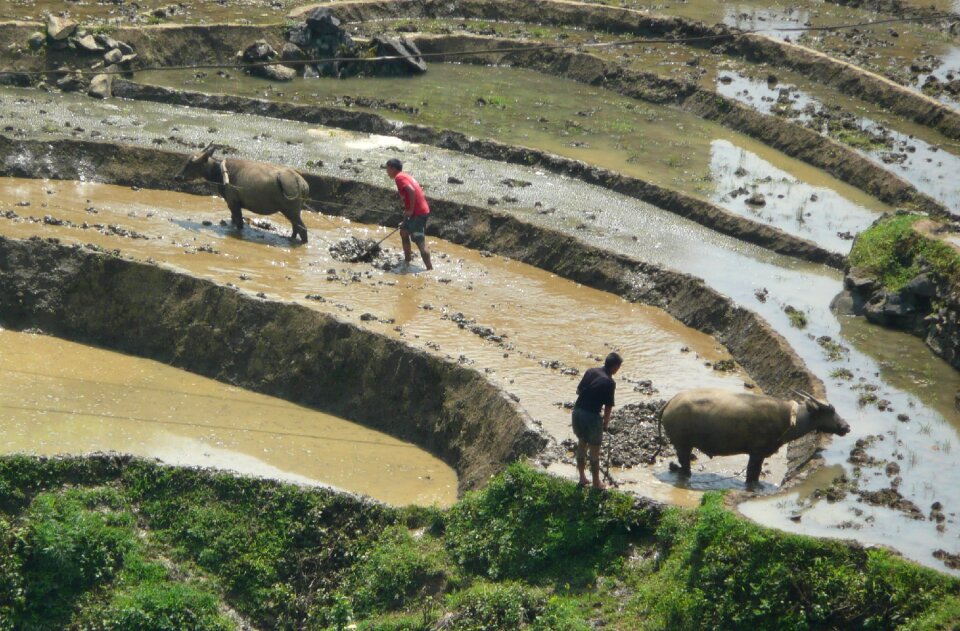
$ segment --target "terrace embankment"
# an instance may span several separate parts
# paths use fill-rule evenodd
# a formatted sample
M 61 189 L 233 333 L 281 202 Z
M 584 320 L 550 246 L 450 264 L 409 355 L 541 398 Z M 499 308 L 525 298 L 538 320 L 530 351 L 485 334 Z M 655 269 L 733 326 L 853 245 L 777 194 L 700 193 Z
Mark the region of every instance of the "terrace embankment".
M 149 265 L 38 239 L 23 241 L 0 238 L 0 317 L 4 326 L 21 329 L 35 327 L 62 337 L 160 361 L 228 383 L 326 411 L 418 444 L 442 458 L 458 472 L 460 492 L 482 485 L 489 476 L 517 458 L 540 452 L 548 441 L 516 407 L 478 373 L 416 351 L 407 346 L 296 305 L 267 302 L 246 296 L 239 291 Z
M 779 334 L 750 310 L 738 307 L 694 277 L 670 271 L 595 247 L 554 230 L 538 227 L 486 208 L 473 207 L 440 200 L 430 200 L 433 207 L 445 220 L 429 226 L 429 232 L 452 242 L 510 257 L 591 287 L 618 295 L 632 301 L 660 307 L 685 324 L 715 336 L 766 392 L 786 395 L 792 387 L 823 395 L 823 387 Z M 103 143 L 68 141 L 41 142 L 0 139 L 0 156 L 4 156 L 4 175 L 76 179 L 81 172 L 102 182 L 168 189 L 174 183 L 164 174 L 174 172 L 185 156 L 175 153 Z M 305 173 L 315 199 L 337 200 L 333 210 L 351 219 L 376 224 L 384 219 L 372 209 L 392 203 L 395 192 L 387 189 L 331 177 Z M 817 447 L 815 438 L 809 441 L 792 444 L 788 456 L 792 470 L 809 461 Z M 195 192 L 210 192 L 209 185 L 189 185 L 180 189 Z
M 298 18 L 315 6 L 331 6 L 347 21 L 357 22 L 402 17 L 448 18 L 514 21 L 572 27 L 652 38 L 690 38 L 689 46 L 714 50 L 753 62 L 791 69 L 815 81 L 834 87 L 847 94 L 888 107 L 892 112 L 921 124 L 932 127 L 951 138 L 960 138 L 960 113 L 933 99 L 867 70 L 798 44 L 756 34 L 744 34 L 738 29 L 721 24 L 709 26 L 697 21 L 676 17 L 659 16 L 632 9 L 558 0 L 466 0 L 455 3 L 439 2 L 432 0 L 410 0 L 406 2 L 367 1 L 358 2 L 340 2 L 302 7 L 291 13 L 289 17 Z

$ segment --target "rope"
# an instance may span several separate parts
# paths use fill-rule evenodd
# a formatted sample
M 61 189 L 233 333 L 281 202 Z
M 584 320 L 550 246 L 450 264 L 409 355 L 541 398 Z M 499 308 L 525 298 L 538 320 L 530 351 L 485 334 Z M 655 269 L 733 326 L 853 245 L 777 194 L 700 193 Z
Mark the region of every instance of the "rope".
M 212 424 L 204 424 L 130 416 L 105 414 L 107 413 L 77 411 L 57 408 L 51 408 L 8 405 L 0 405 L 0 409 L 59 414 L 74 416 L 91 416 L 105 418 L 113 420 L 124 420 L 150 424 L 171 425 L 232 431 L 243 431 L 273 435 L 315 439 L 328 441 L 415 449 L 419 449 L 416 446 L 404 443 L 394 444 L 376 441 L 337 438 L 323 435 L 301 434 L 300 433 Z
M 940 13 L 926 16 L 892 18 L 874 21 L 821 26 L 786 27 L 782 28 L 758 28 L 720 34 L 673 38 L 637 38 L 621 41 L 590 43 L 546 44 L 447 52 L 421 53 L 418 57 L 422 59 L 440 57 L 446 58 L 494 53 L 507 53 L 578 48 L 596 49 L 623 46 L 659 44 L 680 44 L 727 39 L 772 31 L 781 32 L 828 32 L 897 23 L 933 21 L 957 18 L 953 13 Z M 247 69 L 282 64 L 281 60 L 263 62 L 202 64 L 167 66 L 148 66 L 126 70 L 70 70 L 71 74 L 88 75 L 112 75 L 143 71 L 168 71 L 231 68 Z M 373 62 L 403 60 L 408 57 L 394 54 L 372 57 L 327 58 L 296 60 L 296 64 L 322 64 L 340 62 Z M 0 74 L 9 73 L 29 76 L 55 74 L 62 72 L 57 70 L 23 71 L 0 69 Z

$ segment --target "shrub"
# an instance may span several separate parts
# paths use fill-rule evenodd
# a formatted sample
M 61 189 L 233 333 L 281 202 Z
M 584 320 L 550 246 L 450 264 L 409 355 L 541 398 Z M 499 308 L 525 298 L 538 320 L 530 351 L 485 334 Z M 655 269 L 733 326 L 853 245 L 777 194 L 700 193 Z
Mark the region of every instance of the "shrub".
M 521 578 L 534 581 L 540 578 L 578 584 L 592 582 L 598 568 L 623 555 L 629 543 L 645 532 L 650 516 L 634 508 L 632 499 L 627 495 L 614 492 L 599 493 L 579 488 L 575 484 L 535 471 L 525 464 L 510 465 L 505 473 L 493 479 L 485 490 L 469 494 L 449 512 L 445 538 L 455 559 L 468 570 L 493 578 Z

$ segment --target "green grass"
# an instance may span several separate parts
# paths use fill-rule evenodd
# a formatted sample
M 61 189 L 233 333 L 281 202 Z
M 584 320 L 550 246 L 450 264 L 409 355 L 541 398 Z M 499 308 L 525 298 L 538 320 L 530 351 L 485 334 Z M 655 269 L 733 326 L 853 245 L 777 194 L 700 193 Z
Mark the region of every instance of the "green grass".
M 885 288 L 891 291 L 897 291 L 928 267 L 937 275 L 955 285 L 960 279 L 960 255 L 947 245 L 939 241 L 926 238 L 913 230 L 913 225 L 924 217 L 908 214 L 900 214 L 883 218 L 858 236 L 850 252 L 849 259 L 851 265 L 864 268 L 879 278 Z
M 645 629 L 949 629 L 960 620 L 960 582 L 884 552 L 782 533 L 749 523 L 724 507 L 722 494 L 708 494 L 699 509 L 663 509 L 615 491 L 595 493 L 517 463 L 492 479 L 485 490 L 470 493 L 450 510 L 380 507 L 326 491 L 109 458 L 54 460 L 0 458 L 3 508 L 0 514 L 0 629 L 173 630 L 221 631 L 235 627 L 221 612 L 229 606 L 259 628 L 427 631 L 441 623 L 458 630 Z

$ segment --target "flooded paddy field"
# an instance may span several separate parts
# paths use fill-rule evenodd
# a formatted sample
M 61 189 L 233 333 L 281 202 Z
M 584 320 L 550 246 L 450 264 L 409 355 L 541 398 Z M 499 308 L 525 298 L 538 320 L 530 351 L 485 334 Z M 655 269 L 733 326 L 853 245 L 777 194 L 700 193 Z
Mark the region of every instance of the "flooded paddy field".
M 430 276 L 399 266 L 399 238 L 386 241 L 390 254 L 376 266 L 370 263 L 346 263 L 335 258 L 329 248 L 350 237 L 382 239 L 389 230 L 310 213 L 304 217 L 312 239 L 307 246 L 292 246 L 285 236 L 289 228 L 269 219 L 255 219 L 242 235 L 218 223 L 227 214 L 220 199 L 86 183 L 3 179 L 4 192 L 18 200 L 0 220 L 0 234 L 11 237 L 54 236 L 68 243 L 90 244 L 143 260 L 151 260 L 195 276 L 237 286 L 244 292 L 286 302 L 296 302 L 477 370 L 512 396 L 559 442 L 572 436 L 566 403 L 574 399 L 578 375 L 615 348 L 631 361 L 622 372 L 622 403 L 645 401 L 703 383 L 741 390 L 748 377 L 738 370 L 714 370 L 713 365 L 731 358 L 713 338 L 683 326 L 665 313 L 565 281 L 534 268 L 439 241 L 431 243 L 436 269 Z M 745 466 L 738 458 L 719 460 L 711 469 L 726 471 Z M 653 480 L 652 495 L 676 491 Z M 771 476 L 783 475 L 784 463 L 773 460 Z M 573 467 L 558 465 L 568 475 Z M 666 470 L 665 460 L 656 468 Z
M 411 504 L 449 506 L 457 500 L 456 472 L 423 450 L 385 434 L 310 409 L 207 379 L 155 362 L 41 335 L 0 330 L 0 431 L 4 435 L 3 454 L 28 453 L 47 456 L 111 451 L 158 459 L 172 465 L 216 468 L 308 485 L 320 484 L 366 495 L 394 505 Z
M 305 103 L 348 105 L 404 122 L 423 124 L 536 149 L 583 161 L 708 200 L 729 211 L 816 242 L 832 251 L 845 252 L 850 248 L 849 235 L 861 230 L 889 207 L 857 189 L 753 139 L 687 113 L 623 97 L 611 91 L 516 68 L 434 63 L 427 74 L 416 79 L 359 79 L 339 81 L 296 80 L 280 87 L 251 77 L 171 72 L 138 72 L 138 81 L 199 91 Z M 443 87 L 450 84 L 470 86 L 454 92 Z
M 917 340 L 833 315 L 828 305 L 841 288 L 840 273 L 778 255 L 722 235 L 635 200 L 542 171 L 476 159 L 402 141 L 273 120 L 141 103 L 107 102 L 5 89 L 2 100 L 4 134 L 22 137 L 104 139 L 183 150 L 222 141 L 226 155 L 242 155 L 387 187 L 380 165 L 386 156 L 400 156 L 433 197 L 493 207 L 529 222 L 562 230 L 592 245 L 695 276 L 768 321 L 826 384 L 828 397 L 854 429 L 850 435 L 833 441 L 822 454 L 826 467 L 788 494 L 744 504 L 741 510 L 758 521 L 805 533 L 852 538 L 873 546 L 908 540 L 898 548 L 911 558 L 943 570 L 943 557 L 960 553 L 955 453 L 960 417 L 949 396 L 958 386 L 955 371 L 926 352 Z M 4 234 L 53 236 L 77 243 L 94 242 L 274 299 L 297 301 L 485 372 L 558 437 L 569 431 L 565 409 L 577 377 L 561 371 L 591 365 L 610 348 L 621 348 L 628 359 L 621 388 L 649 378 L 659 393 L 628 392 L 618 403 L 642 402 L 715 379 L 741 389 L 743 375 L 722 374 L 703 364 L 724 356 L 708 337 L 701 346 L 661 333 L 672 327 L 637 315 L 632 306 L 608 295 L 587 296 L 582 288 L 560 289 L 553 279 L 532 281 L 511 262 L 435 242 L 441 265 L 432 275 L 396 274 L 393 270 L 351 266 L 325 259 L 328 246 L 353 233 L 380 239 L 387 231 L 308 214 L 311 245 L 293 249 L 279 236 L 288 230 L 273 220 L 252 225 L 242 239 L 218 224 L 225 213 L 221 200 L 189 201 L 189 209 L 206 208 L 203 220 L 184 218 L 178 202 L 144 204 L 131 197 L 112 210 L 117 224 L 147 240 L 101 233 L 83 204 L 48 211 L 60 195 L 17 182 L 30 207 L 6 206 L 17 216 L 0 221 Z M 303 83 L 273 86 L 225 77 L 187 77 L 189 89 L 241 91 L 263 98 L 343 104 L 358 97 L 384 99 L 382 104 L 349 103 L 406 122 L 425 123 L 532 146 L 661 182 L 844 251 L 853 236 L 887 207 L 821 173 L 698 118 L 617 98 L 601 90 L 512 70 L 435 65 L 421 79 Z M 662 466 L 614 472 L 630 490 L 679 503 L 696 502 L 697 490 L 742 487 L 741 464 L 701 460 L 685 486 Z M 699 12 L 725 22 L 730 8 L 744 28 L 750 19 L 777 29 L 830 17 L 853 18 L 863 13 L 825 4 L 790 11 L 728 3 L 684 3 L 656 9 Z M 905 160 L 888 166 L 930 195 L 950 201 L 948 146 L 926 138 Z M 943 31 L 898 28 L 897 45 L 862 64 L 901 64 L 922 46 L 951 45 Z M 676 68 L 718 89 L 729 66 L 715 64 L 717 78 L 707 79 L 689 61 L 678 52 Z M 584 337 L 560 326 L 542 326 L 596 311 L 605 325 L 590 330 L 591 317 L 574 318 Z M 740 187 L 765 195 L 766 206 L 747 209 L 742 194 L 730 195 Z M 102 213 L 95 196 L 79 189 L 70 194 Z M 775 97 L 755 85 L 740 85 L 760 99 Z M 500 341 L 482 338 L 473 328 L 489 328 Z M 554 464 L 561 475 L 571 475 L 570 465 Z M 815 212 L 825 200 L 832 204 L 830 212 Z M 787 312 L 805 314 L 802 327 Z M 88 185 L 46 182 L 39 187 Z M 775 467 L 765 479 L 779 481 Z M 513 292 L 496 294 L 497 283 Z M 122 188 L 107 197 L 122 199 Z M 97 179 L 92 166 L 83 175 Z

